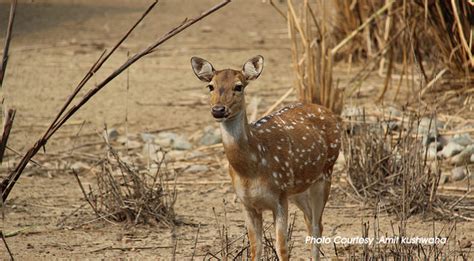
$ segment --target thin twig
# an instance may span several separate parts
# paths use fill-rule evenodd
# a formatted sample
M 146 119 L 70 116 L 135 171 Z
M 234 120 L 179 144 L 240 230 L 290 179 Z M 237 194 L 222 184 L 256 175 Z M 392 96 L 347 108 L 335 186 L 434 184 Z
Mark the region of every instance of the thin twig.
M 16 12 L 17 0 L 11 0 L 10 10 L 9 17 L 6 34 L 2 60 L 0 64 L 0 87 L 1 89 L 3 83 L 4 77 L 6 71 L 9 55 L 8 56 L 9 50 L 9 48 L 12 34 L 13 24 Z

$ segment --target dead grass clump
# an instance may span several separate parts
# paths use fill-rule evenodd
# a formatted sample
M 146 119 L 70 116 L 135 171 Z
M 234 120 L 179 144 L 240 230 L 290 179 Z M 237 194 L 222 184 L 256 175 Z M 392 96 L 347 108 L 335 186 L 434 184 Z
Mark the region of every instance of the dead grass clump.
M 299 100 L 306 103 L 314 103 L 322 105 L 330 109 L 335 113 L 340 114 L 342 110 L 343 100 L 343 92 L 333 82 L 333 66 L 334 54 L 337 53 L 337 47 L 332 49 L 333 45 L 329 41 L 325 23 L 320 23 L 316 17 L 314 9 L 308 1 L 304 1 L 301 5 L 294 5 L 292 1 L 288 0 L 288 16 L 287 14 L 288 28 L 291 42 L 292 58 L 293 68 L 295 72 L 295 86 L 298 90 Z M 298 8 L 302 11 L 297 12 Z
M 213 208 L 215 219 L 216 228 L 219 236 L 217 237 L 219 250 L 214 249 L 206 253 L 203 259 L 206 260 L 250 260 L 250 244 L 247 233 L 242 234 L 239 236 L 235 236 L 229 235 L 229 230 L 227 216 L 224 201 L 224 216 L 220 217 Z M 274 244 L 274 239 L 271 232 L 274 228 L 273 224 L 264 225 L 262 242 L 263 246 L 262 253 L 262 260 L 266 260 L 277 261 L 278 259 L 276 248 Z M 294 247 L 294 242 L 292 239 L 293 232 L 295 225 L 296 213 L 292 213 L 290 216 L 290 222 L 288 228 L 288 255 L 291 259 L 291 254 Z
M 169 227 L 173 226 L 176 222 L 174 208 L 174 204 L 176 200 L 177 192 L 175 188 L 171 188 L 164 184 L 163 181 L 167 173 L 164 167 L 164 154 L 159 159 L 152 173 L 148 170 L 140 170 L 131 163 L 123 161 L 118 153 L 107 142 L 107 149 L 105 158 L 101 161 L 99 170 L 95 172 L 97 183 L 97 190 L 90 189 L 89 193 L 86 193 L 82 185 L 78 179 L 80 185 L 86 199 L 98 217 L 118 222 L 127 222 L 133 224 L 143 223 L 144 224 L 163 224 Z
M 345 137 L 346 146 L 344 150 L 346 162 L 348 180 L 357 198 L 373 206 L 378 205 L 384 210 L 395 213 L 401 218 L 424 212 L 431 208 L 436 196 L 437 188 L 439 181 L 439 173 L 432 170 L 427 163 L 421 138 L 418 134 L 418 122 L 413 118 L 409 118 L 405 129 L 401 128 L 397 135 L 389 135 L 382 123 L 369 124 L 364 120 L 356 125 L 351 124 L 350 132 Z
M 366 221 L 361 224 L 361 238 L 371 238 L 374 240 L 372 244 L 367 244 L 359 245 L 355 244 L 335 247 L 335 256 L 350 260 L 468 260 L 472 253 L 467 249 L 463 245 L 457 238 L 456 223 L 444 225 L 439 229 L 433 222 L 433 231 L 428 231 L 422 235 L 418 234 L 413 236 L 407 229 L 407 220 L 403 219 L 396 223 L 391 223 L 391 232 L 383 231 L 379 225 L 380 210 L 375 206 L 373 221 Z M 432 239 L 431 243 L 428 239 Z

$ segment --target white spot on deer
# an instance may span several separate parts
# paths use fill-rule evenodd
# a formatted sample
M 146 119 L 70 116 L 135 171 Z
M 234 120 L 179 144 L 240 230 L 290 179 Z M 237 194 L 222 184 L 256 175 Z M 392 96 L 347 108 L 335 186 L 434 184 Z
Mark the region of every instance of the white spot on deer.
M 264 131 L 262 130 L 258 130 L 259 133 L 264 133 Z
M 285 166 L 288 167 L 289 167 L 289 162 L 287 161 L 285 161 Z
M 281 146 L 277 146 L 277 149 L 280 150 L 283 148 Z
M 265 129 L 266 131 L 266 132 L 270 133 L 271 131 L 271 129 L 267 129 L 269 128 Z
M 302 137 L 303 140 L 307 140 L 307 137 L 305 136 Z
M 261 163 L 264 167 L 265 166 L 267 165 L 267 160 L 264 158 L 262 158 Z
M 274 183 L 278 186 L 279 186 L 279 182 L 276 180 L 274 180 Z
M 279 160 L 278 156 L 274 156 L 273 158 L 274 158 L 276 162 L 279 162 Z
M 274 178 L 277 178 L 278 177 L 278 173 L 277 172 L 273 172 L 272 174 Z

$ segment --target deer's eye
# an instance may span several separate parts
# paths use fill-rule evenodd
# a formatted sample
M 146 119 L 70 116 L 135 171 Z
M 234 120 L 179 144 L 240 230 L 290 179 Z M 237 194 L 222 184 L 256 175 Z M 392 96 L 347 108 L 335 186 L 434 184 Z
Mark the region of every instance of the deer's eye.
M 234 88 L 234 91 L 241 92 L 243 88 L 243 85 L 241 84 L 236 84 Z
M 214 86 L 210 84 L 206 87 L 210 90 L 208 91 L 213 91 L 214 90 Z

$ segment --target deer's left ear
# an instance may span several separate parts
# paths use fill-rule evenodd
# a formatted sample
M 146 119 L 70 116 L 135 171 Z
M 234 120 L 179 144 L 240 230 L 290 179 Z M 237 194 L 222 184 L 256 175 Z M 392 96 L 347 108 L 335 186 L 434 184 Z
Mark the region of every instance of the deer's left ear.
M 214 76 L 215 70 L 210 62 L 198 57 L 192 57 L 191 60 L 191 64 L 194 72 L 197 77 L 202 81 L 206 82 L 210 82 L 211 81 L 213 76 Z
M 254 80 L 258 78 L 261 73 L 263 69 L 264 58 L 261 55 L 257 55 L 246 62 L 243 67 L 242 71 L 247 80 Z

